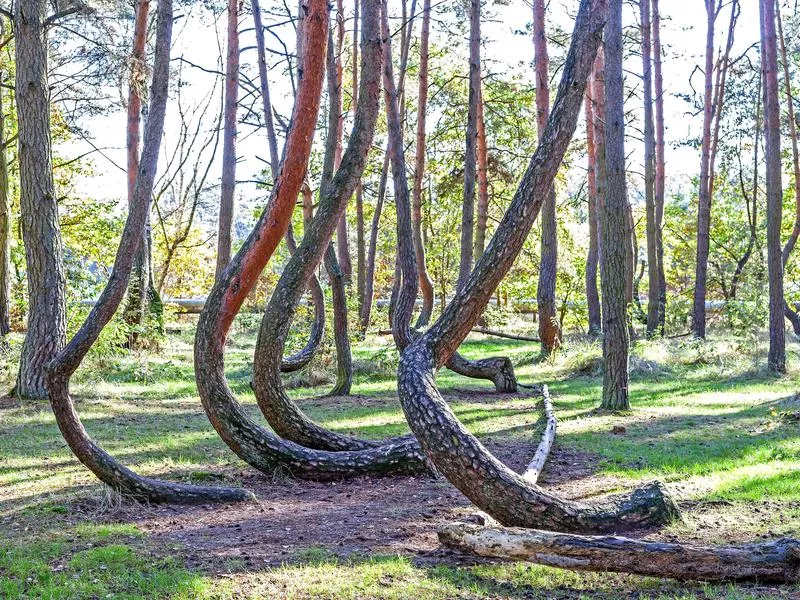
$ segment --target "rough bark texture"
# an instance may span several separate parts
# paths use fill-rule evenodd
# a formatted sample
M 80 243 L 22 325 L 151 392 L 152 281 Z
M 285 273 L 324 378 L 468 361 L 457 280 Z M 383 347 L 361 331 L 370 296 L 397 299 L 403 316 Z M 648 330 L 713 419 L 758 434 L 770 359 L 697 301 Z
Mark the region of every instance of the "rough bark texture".
M 605 194 L 601 217 L 601 232 L 603 243 L 601 278 L 602 298 L 604 375 L 603 384 L 602 408 L 612 410 L 626 410 L 630 408 L 628 396 L 629 360 L 629 334 L 627 320 L 627 246 L 618 241 L 628 239 L 627 215 L 628 207 L 625 174 L 624 123 L 624 99 L 622 61 L 622 0 L 609 0 L 609 11 L 605 34 L 605 113 L 606 121 L 604 129 L 605 155 L 605 173 L 600 175 L 605 179 Z
M 769 281 L 769 331 L 770 337 L 768 359 L 768 366 L 771 371 L 784 374 L 786 367 L 784 313 L 783 270 L 781 247 L 782 191 L 781 141 L 777 48 L 774 0 L 762 0 L 760 5 L 761 25 L 761 45 L 764 56 L 762 64 L 765 90 L 764 127 L 766 174 L 767 218 L 767 261 Z
M 22 349 L 16 393 L 20 398 L 47 398 L 44 367 L 64 346 L 66 334 L 65 295 L 65 278 L 63 266 L 63 253 L 52 169 L 50 121 L 50 101 L 47 58 L 48 51 L 45 12 L 49 4 L 43 0 L 21 0 L 15 4 L 16 96 L 17 107 L 21 221 L 27 268 L 29 307 L 27 332 Z
M 661 21 L 658 0 L 652 0 L 652 31 L 653 53 L 653 71 L 655 98 L 655 171 L 654 194 L 656 210 L 656 221 L 657 251 L 659 283 L 659 335 L 664 336 L 666 312 L 666 285 L 663 244 L 663 220 L 665 196 L 665 154 L 664 97 L 662 67 L 662 55 L 660 37 Z
M 204 408 L 218 433 L 237 455 L 256 468 L 268 474 L 283 470 L 295 476 L 326 479 L 373 473 L 416 472 L 422 468 L 421 455 L 411 461 L 407 442 L 358 451 L 329 452 L 313 450 L 280 438 L 251 420 L 230 391 L 224 375 L 224 344 L 232 320 L 287 229 L 295 201 L 301 189 L 310 153 L 320 102 L 327 44 L 318 41 L 328 39 L 328 13 L 326 3 L 321 0 L 309 0 L 304 20 L 302 65 L 291 126 L 288 132 L 282 167 L 268 205 L 255 228 L 211 292 L 199 320 L 195 343 L 195 364 L 204 366 L 195 370 L 198 388 Z M 323 195 L 348 199 L 363 168 L 364 157 L 358 152 L 347 149 L 341 167 Z M 378 8 L 374 0 L 368 0 L 363 6 L 362 54 L 380 58 L 381 41 L 377 31 Z M 356 119 L 357 125 L 350 139 L 350 147 L 363 148 L 372 138 L 372 130 L 365 119 Z M 306 255 L 324 250 L 328 244 L 309 244 L 303 241 L 292 259 L 304 265 L 315 264 L 319 261 L 305 260 Z M 324 222 L 329 240 L 337 219 L 321 218 L 310 221 L 306 238 Z M 371 104 L 365 100 L 376 83 L 366 83 L 362 72 L 360 110 L 368 110 Z M 286 269 L 291 277 L 297 277 L 300 269 Z M 281 299 L 273 295 L 271 303 Z
M 598 277 L 599 248 L 598 239 L 597 176 L 593 96 L 593 78 L 590 74 L 584 101 L 585 107 L 587 138 L 587 185 L 588 207 L 587 216 L 589 228 L 589 239 L 586 269 L 586 292 L 588 315 L 589 335 L 595 337 L 602 333 L 600 300 L 597 281 Z
M 422 223 L 423 185 L 426 155 L 426 115 L 427 109 L 430 20 L 431 4 L 430 0 L 424 0 L 420 40 L 419 77 L 419 86 L 417 104 L 416 140 L 414 176 L 412 195 L 412 212 L 413 242 L 419 276 L 419 286 L 422 298 L 422 307 L 415 326 L 419 328 L 425 327 L 429 323 L 433 310 L 435 300 L 433 284 L 427 270 L 424 244 L 422 236 Z
M 215 279 L 219 281 L 224 270 L 230 262 L 232 249 L 232 232 L 234 205 L 236 166 L 237 113 L 239 78 L 239 63 L 238 0 L 227 0 L 227 46 L 225 80 L 223 148 L 222 157 L 222 170 L 218 224 L 217 257 Z
M 657 577 L 716 582 L 726 581 L 772 583 L 796 583 L 800 574 L 800 541 L 786 538 L 771 542 L 741 546 L 708 547 L 645 541 L 613 536 L 585 536 L 517 528 L 488 527 L 467 523 L 452 523 L 441 528 L 438 533 L 440 542 L 462 551 L 487 557 L 516 559 L 572 570 L 631 573 Z
M 469 9 L 469 84 L 464 165 L 464 188 L 462 208 L 460 257 L 458 281 L 457 285 L 458 289 L 462 287 L 472 270 L 475 199 L 475 192 L 477 172 L 477 118 L 481 78 L 480 49 L 480 33 L 481 5 L 480 0 L 470 0 Z
M 398 99 L 399 95 L 395 82 L 391 58 L 391 42 L 388 41 L 384 69 L 385 101 L 389 134 L 388 152 L 391 159 L 397 217 L 398 268 L 396 272 L 390 314 L 393 337 L 398 348 L 402 350 L 409 344 L 413 337 L 410 326 L 418 289 L 418 269 L 413 245 L 412 212 L 405 164 L 405 155 Z M 498 392 L 513 392 L 518 389 L 512 363 L 507 357 L 492 357 L 471 362 L 455 352 L 447 361 L 447 367 L 459 374 L 472 378 L 492 380 Z M 383 23 L 384 37 L 389 37 L 388 16 Z
M 555 186 L 552 186 L 542 205 L 541 227 L 540 263 L 537 291 L 537 304 L 539 324 L 539 335 L 544 353 L 550 353 L 560 345 L 561 331 L 556 309 L 557 249 L 557 231 Z M 540 145 L 550 111 L 549 84 L 549 62 L 545 23 L 545 0 L 533 0 L 533 36 L 535 56 L 537 123 L 537 132 Z
M 335 112 L 337 120 L 336 135 L 337 141 L 335 163 L 336 169 L 341 159 L 344 116 L 342 98 L 343 71 L 341 60 L 341 55 L 343 51 L 344 33 L 344 13 L 342 0 L 336 0 L 336 46 L 334 54 L 335 64 L 335 84 L 338 91 L 337 97 L 333 99 L 329 96 L 329 101 L 333 104 L 330 108 L 331 112 Z M 336 258 L 344 281 L 349 284 L 352 277 L 352 263 L 350 255 L 347 217 L 345 211 L 337 227 L 336 244 Z M 336 320 L 342 313 L 342 306 L 336 304 L 338 294 L 334 294 L 334 311 L 335 327 L 341 326 Z M 339 351 L 339 345 L 337 341 L 337 354 Z M 343 310 L 346 312 L 346 305 Z
M 4 90 L 0 89 L 0 346 L 5 345 L 5 336 L 10 333 L 11 271 L 10 255 L 11 251 L 11 207 L 9 187 L 8 165 L 6 151 L 5 121 Z
M 533 225 L 574 132 L 587 78 L 596 54 L 605 20 L 606 4 L 605 0 L 583 0 L 580 6 L 558 93 L 547 127 L 508 210 L 499 225 L 490 243 L 460 293 L 451 300 L 438 320 L 402 353 L 398 373 L 398 389 L 406 418 L 428 456 L 440 472 L 480 508 L 505 525 L 540 527 L 565 531 L 610 531 L 658 523 L 674 518 L 677 509 L 660 484 L 652 484 L 627 495 L 612 497 L 591 505 L 563 500 L 545 492 L 499 462 L 462 425 L 442 397 L 435 384 L 435 373 L 452 355 L 474 325 L 498 284 L 511 267 Z
M 124 296 L 137 250 L 141 244 L 150 206 L 168 95 L 169 59 L 172 25 L 172 0 L 159 0 L 157 33 L 149 116 L 145 129 L 143 150 L 128 216 L 117 253 L 112 274 L 98 301 L 81 327 L 69 343 L 47 366 L 47 386 L 53 411 L 62 434 L 76 457 L 102 481 L 124 494 L 142 500 L 156 502 L 203 503 L 215 501 L 239 501 L 253 499 L 252 494 L 242 489 L 186 485 L 140 476 L 118 462 L 91 439 L 82 424 L 69 394 L 69 380 L 116 311 Z
M 650 0 L 640 0 L 640 7 L 642 42 L 643 82 L 644 126 L 644 173 L 646 216 L 646 238 L 648 281 L 648 296 L 646 333 L 649 338 L 655 336 L 659 327 L 660 283 L 658 220 L 655 193 L 655 149 L 656 145 L 653 107 L 652 46 L 652 25 L 650 11 Z

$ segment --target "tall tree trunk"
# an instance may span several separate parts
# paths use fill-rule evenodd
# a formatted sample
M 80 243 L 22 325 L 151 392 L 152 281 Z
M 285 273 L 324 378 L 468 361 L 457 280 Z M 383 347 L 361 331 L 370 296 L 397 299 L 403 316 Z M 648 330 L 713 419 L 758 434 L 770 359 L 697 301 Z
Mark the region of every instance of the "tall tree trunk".
M 336 44 L 334 52 L 335 68 L 335 83 L 339 93 L 336 100 L 336 104 L 329 109 L 336 112 L 337 120 L 336 136 L 337 142 L 334 165 L 336 169 L 341 160 L 344 118 L 342 97 L 343 73 L 341 58 L 344 46 L 344 12 L 342 0 L 336 0 Z M 346 212 L 338 223 L 336 241 L 336 257 L 345 283 L 349 284 L 352 277 L 352 263 L 350 255 L 347 217 Z M 342 311 L 334 309 L 334 313 Z
M 346 227 L 342 238 L 342 223 L 346 221 L 346 205 L 337 225 L 337 243 L 344 238 L 345 246 L 338 245 L 338 256 L 331 243 L 324 259 L 331 289 L 334 327 L 334 337 L 337 360 L 337 380 L 330 395 L 349 395 L 352 384 L 353 368 L 348 329 L 348 319 L 346 285 L 349 277 L 344 261 L 349 262 L 349 252 L 347 248 Z M 320 192 L 325 193 L 342 160 L 342 135 L 343 131 L 342 104 L 342 81 L 341 62 L 335 55 L 332 32 L 328 44 L 328 96 L 329 104 L 328 127 L 323 170 Z M 339 2 L 338 24 L 339 38 L 338 48 L 342 48 L 343 36 L 343 16 Z
M 10 253 L 11 249 L 11 206 L 9 190 L 9 179 L 6 149 L 7 145 L 5 131 L 5 121 L 4 90 L 0 89 L 0 346 L 5 346 L 6 342 L 5 338 L 10 332 L 11 275 Z
M 128 206 L 132 203 L 136 179 L 138 173 L 141 132 L 142 94 L 147 81 L 146 42 L 150 4 L 149 0 L 139 0 L 136 4 L 129 82 L 127 113 L 126 146 L 127 164 L 127 184 Z M 145 238 L 140 246 L 134 262 L 124 314 L 124 319 L 129 328 L 128 347 L 132 348 L 136 346 L 149 309 L 152 280 L 151 275 L 151 237 L 149 223 L 145 228 Z
M 782 255 L 782 264 L 785 269 L 791 254 L 800 236 L 800 153 L 798 149 L 798 140 L 789 67 L 779 5 L 776 9 L 776 14 L 778 29 L 778 37 L 780 44 L 781 60 L 783 68 L 784 84 L 786 100 L 787 117 L 792 147 L 795 205 L 795 218 L 791 234 L 784 245 Z M 784 308 L 785 315 L 792 325 L 795 335 L 800 336 L 800 314 L 785 301 Z
M 480 0 L 470 0 L 469 11 L 470 24 L 469 35 L 469 85 L 464 167 L 464 188 L 462 210 L 460 256 L 458 283 L 459 290 L 472 271 L 475 197 L 477 158 L 477 121 L 479 97 L 481 81 L 480 48 L 480 12 L 481 5 Z
M 664 260 L 663 235 L 663 225 L 665 194 L 665 152 L 664 97 L 662 67 L 662 55 L 660 37 L 661 21 L 658 0 L 652 0 L 652 26 L 653 60 L 655 124 L 655 172 L 654 195 L 656 214 L 656 248 L 658 267 L 659 288 L 658 292 L 659 302 L 658 329 L 661 336 L 665 334 L 666 302 L 666 282 Z
M 592 504 L 565 501 L 547 493 L 498 461 L 470 434 L 448 406 L 436 387 L 436 372 L 452 355 L 474 325 L 500 282 L 512 266 L 532 228 L 548 190 L 552 184 L 575 129 L 588 77 L 600 40 L 606 13 L 605 0 L 582 0 L 575 22 L 575 26 L 552 116 L 514 196 L 488 247 L 459 294 L 455 295 L 437 321 L 402 353 L 398 370 L 398 391 L 406 418 L 428 457 L 442 474 L 480 508 L 504 524 L 575 532 L 606 531 L 657 523 L 674 518 L 677 507 L 658 484 L 640 488 L 631 494 L 608 498 Z
M 586 292 L 588 311 L 589 335 L 593 337 L 598 336 L 602 331 L 600 301 L 597 282 L 599 253 L 598 236 L 597 177 L 594 117 L 593 79 L 590 75 L 585 96 L 585 115 L 587 134 L 587 174 L 589 239 L 586 269 Z
M 365 300 L 366 286 L 366 247 L 363 196 L 363 188 L 360 180 L 355 190 L 356 210 L 356 234 L 357 306 L 359 318 L 362 313 Z M 358 101 L 358 68 L 359 60 L 358 55 L 360 8 L 360 0 L 354 0 L 354 17 L 352 51 L 352 102 L 351 111 L 355 113 Z
M 44 367 L 64 345 L 66 336 L 65 281 L 62 246 L 52 167 L 50 121 L 50 101 L 47 58 L 48 54 L 47 32 L 44 22 L 48 3 L 43 0 L 19 0 L 15 6 L 16 92 L 22 229 L 26 258 L 29 301 L 28 328 L 22 351 L 16 393 L 22 398 L 47 398 Z
M 237 111 L 239 80 L 239 61 L 238 0 L 227 0 L 227 46 L 224 103 L 224 122 L 221 189 L 218 223 L 218 241 L 215 280 L 219 281 L 224 270 L 230 262 L 232 249 L 232 234 L 236 170 Z
M 362 333 L 366 332 L 371 322 L 371 314 L 374 292 L 374 279 L 380 219 L 382 212 L 388 180 L 389 157 L 388 148 L 384 156 L 375 207 L 371 223 L 365 270 L 365 287 L 364 302 L 360 314 L 360 326 Z
M 419 85 L 417 105 L 416 139 L 414 177 L 412 195 L 412 214 L 413 240 L 419 277 L 419 286 L 422 297 L 422 307 L 416 324 L 418 328 L 426 326 L 430 320 L 435 302 L 433 284 L 427 269 L 424 244 L 422 236 L 422 221 L 423 185 L 426 155 L 426 116 L 427 108 L 430 20 L 431 4 L 430 0 L 424 0 L 420 40 Z
M 706 326 L 705 305 L 707 290 L 711 198 L 709 194 L 710 184 L 710 152 L 713 112 L 712 96 L 713 92 L 714 41 L 716 14 L 716 0 L 705 0 L 707 23 L 704 83 L 704 102 L 702 139 L 701 146 L 701 162 L 698 197 L 697 238 L 695 285 L 693 302 L 692 323 L 692 332 L 695 337 L 704 339 L 706 335 Z
M 136 177 L 135 187 L 127 218 L 115 259 L 113 271 L 99 299 L 77 333 L 48 366 L 46 379 L 49 397 L 57 423 L 67 443 L 78 459 L 102 481 L 115 490 L 141 501 L 187 503 L 192 504 L 251 500 L 255 497 L 245 490 L 232 488 L 188 485 L 140 476 L 121 464 L 89 437 L 82 424 L 69 393 L 69 380 L 117 310 L 125 294 L 137 250 L 142 242 L 150 207 L 168 96 L 169 60 L 172 24 L 172 0 L 159 0 L 156 45 L 150 101 L 149 117 L 145 128 L 141 162 Z
M 557 251 L 557 228 L 555 187 L 551 186 L 542 206 L 541 225 L 540 264 L 537 292 L 537 303 L 539 323 L 539 336 L 542 342 L 542 352 L 549 354 L 561 344 L 561 330 L 556 309 Z M 538 142 L 542 143 L 542 136 L 550 113 L 549 86 L 549 66 L 545 22 L 545 0 L 533 0 L 533 35 L 535 59 L 536 86 L 537 126 Z
M 610 410 L 626 410 L 630 408 L 628 393 L 629 365 L 629 334 L 627 322 L 627 244 L 620 244 L 619 240 L 629 239 L 626 221 L 628 209 L 625 172 L 624 123 L 624 97 L 622 64 L 623 52 L 622 23 L 622 0 L 610 0 L 607 24 L 605 30 L 605 112 L 606 122 L 604 134 L 605 142 L 605 195 L 601 221 L 603 244 L 601 281 L 602 295 L 604 376 L 603 385 L 602 408 Z
M 485 121 L 483 91 L 479 89 L 477 124 L 477 180 L 478 188 L 475 225 L 474 248 L 473 254 L 476 261 L 482 256 L 486 243 L 486 235 L 488 220 L 489 193 L 488 178 L 488 156 Z
M 658 221 L 655 194 L 655 148 L 656 144 L 654 127 L 653 108 L 652 54 L 650 0 L 640 0 L 642 39 L 644 123 L 644 172 L 646 215 L 646 233 L 648 284 L 648 299 L 646 333 L 649 338 L 655 336 L 659 327 L 660 274 L 658 244 Z
M 784 312 L 783 267 L 781 248 L 782 190 L 781 141 L 777 48 L 775 16 L 775 0 L 761 0 L 760 6 L 761 24 L 761 45 L 764 58 L 762 63 L 765 92 L 764 128 L 765 148 L 767 211 L 767 259 L 769 279 L 769 332 L 770 336 L 768 360 L 768 366 L 771 371 L 783 374 L 786 370 Z
M 605 54 L 604 47 L 602 44 L 598 50 L 591 74 L 594 110 L 593 111 L 594 120 L 593 124 L 595 152 L 595 180 L 597 191 L 597 236 L 600 281 L 603 277 L 603 246 L 602 223 L 606 194 L 606 171 L 605 128 L 606 124 L 605 107 Z

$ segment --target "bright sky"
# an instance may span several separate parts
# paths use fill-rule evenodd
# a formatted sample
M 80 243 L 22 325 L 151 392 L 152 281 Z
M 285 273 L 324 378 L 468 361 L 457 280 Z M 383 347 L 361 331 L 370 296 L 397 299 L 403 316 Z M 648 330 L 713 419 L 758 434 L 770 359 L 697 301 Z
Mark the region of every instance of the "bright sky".
M 674 94 L 690 92 L 689 77 L 696 66 L 704 61 L 706 13 L 703 0 L 662 1 L 662 44 L 665 50 L 664 70 L 668 185 L 674 189 L 685 185 L 698 168 L 699 158 L 695 149 L 673 147 L 675 142 L 699 135 L 701 119 L 687 113 L 687 104 Z M 496 72 L 505 66 L 515 72 L 532 73 L 533 47 L 529 36 L 520 34 L 530 23 L 530 5 L 522 0 L 511 0 L 507 6 L 493 6 L 483 25 L 484 59 L 491 62 Z M 125 165 L 124 150 L 125 115 L 121 106 L 119 111 L 94 119 L 85 125 L 94 137 L 94 144 L 105 149 L 104 156 L 94 155 L 97 175 L 81 183 L 78 189 L 87 194 L 109 198 L 123 197 L 125 192 L 125 174 L 113 164 Z M 174 57 L 182 56 L 193 63 L 212 70 L 218 68 L 219 57 L 215 25 L 196 10 L 189 12 L 175 29 Z M 268 156 L 266 140 L 261 133 L 239 138 L 237 180 L 252 180 L 265 165 L 257 156 L 265 160 Z M 759 39 L 757 2 L 741 2 L 741 13 L 732 55 L 736 56 Z M 213 85 L 212 76 L 197 69 L 183 69 L 190 84 L 183 94 L 188 103 L 201 103 Z M 291 90 L 288 79 L 278 68 L 270 74 L 273 102 L 282 114 L 288 115 L 291 108 Z M 575 0 L 551 0 L 548 6 L 548 22 L 570 31 L 576 4 Z M 251 15 L 245 14 L 241 18 L 242 48 L 250 48 L 243 53 L 242 62 L 256 63 Z M 242 183 L 237 188 L 241 206 L 264 195 L 250 183 Z M 165 147 L 174 142 L 178 120 L 173 106 L 167 117 Z M 730 12 L 726 8 L 717 20 L 717 46 L 723 45 Z M 640 56 L 632 56 L 625 65 L 629 77 L 638 77 L 642 68 Z M 638 10 L 627 4 L 624 18 L 627 26 L 638 22 Z M 291 49 L 294 41 L 293 29 L 286 27 L 279 33 Z M 627 150 L 632 162 L 641 161 L 642 151 L 630 144 Z M 79 140 L 68 149 L 75 154 L 85 152 L 88 146 Z M 702 89 L 702 72 L 694 73 L 694 89 Z M 433 34 L 440 44 L 444 42 L 435 25 Z M 462 54 L 466 57 L 467 38 L 461 40 Z M 351 2 L 344 1 L 349 17 L 352 10 Z M 224 32 L 224 15 L 217 26 Z M 267 43 L 277 49 L 278 45 L 268 37 Z M 445 42 L 451 45 L 455 42 L 449 36 Z M 217 164 L 215 170 L 217 179 L 221 168 Z M 455 18 L 442 13 L 441 19 Z

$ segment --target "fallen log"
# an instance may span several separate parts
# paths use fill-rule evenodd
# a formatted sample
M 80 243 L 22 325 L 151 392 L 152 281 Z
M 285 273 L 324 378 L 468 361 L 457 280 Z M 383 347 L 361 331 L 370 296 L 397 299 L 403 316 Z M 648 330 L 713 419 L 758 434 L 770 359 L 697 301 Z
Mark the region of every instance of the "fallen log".
M 438 535 L 440 543 L 460 551 L 487 557 L 521 560 L 565 569 L 591 571 L 609 571 L 683 580 L 747 582 L 796 583 L 800 575 L 800 540 L 785 538 L 770 542 L 737 546 L 710 547 L 646 541 L 614 536 L 588 536 L 553 532 L 531 529 L 476 525 L 468 523 L 452 523 L 439 528 Z
M 532 483 L 536 483 L 544 467 L 553 445 L 557 426 L 557 422 L 552 405 L 548 386 L 543 384 L 542 389 L 544 416 L 546 420 L 545 430 L 533 458 L 523 473 L 523 477 Z

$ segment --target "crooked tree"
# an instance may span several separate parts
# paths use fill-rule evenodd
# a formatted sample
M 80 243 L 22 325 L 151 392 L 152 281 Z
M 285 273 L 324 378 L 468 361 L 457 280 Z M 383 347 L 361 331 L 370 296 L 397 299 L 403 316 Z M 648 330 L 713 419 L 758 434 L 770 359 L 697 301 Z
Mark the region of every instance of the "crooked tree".
M 20 0 L 15 3 L 16 101 L 17 105 L 21 224 L 26 256 L 29 303 L 27 330 L 21 353 L 19 371 L 15 391 L 19 397 L 43 399 L 47 397 L 44 367 L 64 347 L 66 334 L 65 281 L 61 235 L 52 166 L 50 116 L 50 95 L 48 79 L 48 49 L 46 20 L 49 3 L 44 0 Z

